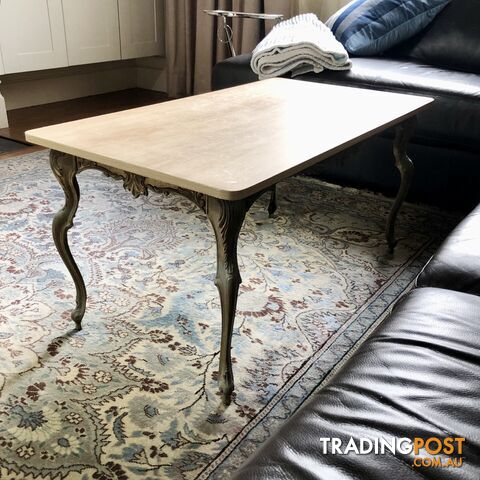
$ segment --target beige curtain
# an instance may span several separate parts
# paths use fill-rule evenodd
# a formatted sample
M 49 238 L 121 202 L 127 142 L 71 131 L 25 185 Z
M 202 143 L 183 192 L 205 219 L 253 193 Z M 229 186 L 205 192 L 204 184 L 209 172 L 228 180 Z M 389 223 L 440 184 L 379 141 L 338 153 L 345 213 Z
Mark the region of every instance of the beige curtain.
M 351 0 L 299 0 L 299 10 L 301 13 L 305 13 L 309 12 L 314 13 L 318 16 L 320 20 L 325 21 L 334 13 L 340 8 L 347 4 Z
M 210 91 L 211 85 L 212 68 L 216 62 L 229 56 L 228 48 L 218 40 L 217 33 L 220 19 L 204 14 L 203 9 L 217 9 L 261 13 L 281 13 L 287 18 L 299 13 L 298 0 L 165 0 L 166 53 L 167 69 L 167 92 L 170 97 L 177 97 Z M 273 22 L 263 22 L 252 19 L 234 19 L 233 23 L 234 39 L 234 47 L 237 54 L 251 52 L 261 38 L 273 26 Z
M 279 13 L 288 18 L 299 13 L 314 12 L 324 21 L 336 10 L 346 4 L 350 0 L 165 0 L 167 80 L 167 91 L 169 96 L 174 98 L 209 91 L 211 87 L 212 67 L 219 61 L 230 55 L 227 46 L 219 41 L 217 37 L 218 28 L 222 20 L 203 13 L 204 9 L 217 9 L 261 13 Z M 263 22 L 252 19 L 237 19 L 233 19 L 234 45 L 237 54 L 251 52 L 260 40 L 274 26 L 273 22 Z

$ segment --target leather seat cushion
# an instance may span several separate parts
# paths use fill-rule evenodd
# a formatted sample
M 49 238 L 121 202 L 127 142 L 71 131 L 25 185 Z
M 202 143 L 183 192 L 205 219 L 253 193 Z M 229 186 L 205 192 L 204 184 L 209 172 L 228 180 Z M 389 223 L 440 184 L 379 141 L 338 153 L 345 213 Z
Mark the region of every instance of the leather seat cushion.
M 249 460 L 231 479 L 238 480 L 326 480 L 342 480 L 353 479 L 378 480 L 393 479 L 478 480 L 480 468 L 480 421 L 478 413 L 480 398 L 480 297 L 442 289 L 425 288 L 416 290 L 401 300 L 390 317 L 369 337 L 325 387 L 291 417 Z M 464 464 L 461 468 L 412 468 L 412 454 L 360 455 L 350 453 L 343 455 L 323 454 L 319 438 L 340 437 L 345 444 L 351 436 L 355 438 L 428 437 L 462 436 L 466 439 L 463 452 Z
M 357 87 L 368 88 L 430 96 L 436 99 L 432 106 L 420 114 L 416 136 L 417 140 L 480 152 L 478 138 L 480 138 L 480 75 L 443 69 L 408 60 L 379 57 L 368 58 L 360 57 L 353 59 L 353 68 L 349 71 L 325 71 L 319 74 L 308 73 L 295 78 L 311 81 Z M 218 89 L 258 80 L 249 67 L 251 55 L 247 54 L 228 59 L 216 65 L 214 69 L 214 88 Z
M 216 90 L 227 88 L 257 81 L 258 81 L 258 77 L 252 70 L 250 66 L 252 54 L 244 54 L 231 57 L 217 63 L 213 68 L 212 85 L 213 89 Z
M 448 237 L 437 252 L 426 265 L 417 279 L 417 286 L 424 287 L 438 287 L 480 295 L 480 204 L 473 212 L 464 219 Z

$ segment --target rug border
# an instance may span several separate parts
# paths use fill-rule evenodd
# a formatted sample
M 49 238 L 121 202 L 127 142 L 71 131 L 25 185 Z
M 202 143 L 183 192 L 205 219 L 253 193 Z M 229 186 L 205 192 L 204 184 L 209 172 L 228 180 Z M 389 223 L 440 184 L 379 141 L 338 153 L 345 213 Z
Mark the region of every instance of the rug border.
M 395 273 L 359 310 L 311 357 L 298 370 L 274 395 L 254 419 L 246 425 L 212 461 L 197 475 L 196 480 L 207 480 L 217 473 L 219 467 L 226 462 L 235 449 L 248 437 L 275 408 L 285 396 L 316 363 L 319 359 L 348 329 L 369 307 L 391 288 L 393 283 L 397 281 L 404 274 L 412 276 L 411 269 L 417 263 L 423 265 L 430 256 L 426 251 L 439 242 L 434 239 L 428 239 Z M 285 420 L 293 415 L 298 410 L 335 375 L 368 337 L 389 315 L 393 305 L 411 290 L 418 274 L 414 273 L 413 278 L 409 278 L 407 284 L 395 298 L 393 303 L 387 305 L 383 311 L 352 345 L 342 357 L 325 376 L 297 405 L 288 415 Z M 261 441 L 262 445 L 269 437 Z

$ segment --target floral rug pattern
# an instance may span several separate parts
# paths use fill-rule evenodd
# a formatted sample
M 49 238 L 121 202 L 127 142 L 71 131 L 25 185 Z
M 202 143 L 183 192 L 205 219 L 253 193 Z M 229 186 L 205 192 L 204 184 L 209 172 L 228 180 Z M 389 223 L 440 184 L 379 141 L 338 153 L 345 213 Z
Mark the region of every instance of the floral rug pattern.
M 262 219 L 267 199 L 260 199 L 249 214 L 240 237 L 239 254 L 242 278 L 233 343 L 236 393 L 231 407 L 222 408 L 216 384 L 220 329 L 220 307 L 215 284 L 215 247 L 213 233 L 203 212 L 181 196 L 152 194 L 135 200 L 120 184 L 92 170 L 78 175 L 82 196 L 75 224 L 69 234 L 71 248 L 87 283 L 88 299 L 83 331 L 73 333 L 69 315 L 74 302 L 74 286 L 54 247 L 50 229 L 52 217 L 63 204 L 63 193 L 49 169 L 47 151 L 0 161 L 0 478 L 17 479 L 121 480 L 130 479 L 224 479 L 310 395 L 364 333 L 406 289 L 454 221 L 434 210 L 406 205 L 398 219 L 399 244 L 394 256 L 387 253 L 383 231 L 390 200 L 366 193 L 333 187 L 307 178 L 295 177 L 279 185 L 279 209 L 273 221 Z

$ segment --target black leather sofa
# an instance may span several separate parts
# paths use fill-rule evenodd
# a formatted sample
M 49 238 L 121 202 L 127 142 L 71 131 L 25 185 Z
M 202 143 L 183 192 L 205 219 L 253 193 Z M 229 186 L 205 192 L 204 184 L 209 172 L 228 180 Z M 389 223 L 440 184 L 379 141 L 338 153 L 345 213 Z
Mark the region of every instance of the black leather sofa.
M 437 100 L 432 107 L 420 115 L 416 134 L 408 150 L 417 168 L 409 199 L 467 211 L 471 210 L 480 199 L 480 0 L 453 0 L 424 32 L 379 57 L 354 57 L 352 71 L 342 72 L 325 71 L 319 74 L 308 74 L 296 77 L 303 80 L 432 96 Z M 392 195 L 398 187 L 398 175 L 391 160 L 391 132 L 385 134 L 367 141 L 353 149 L 319 164 L 308 172 L 329 181 L 360 187 L 364 187 Z M 247 54 L 227 59 L 215 65 L 213 76 L 213 88 L 218 89 L 258 80 L 249 67 L 251 55 Z M 317 119 L 320 133 L 322 122 L 329 121 L 318 112 Z M 348 110 L 348 105 L 341 105 L 343 109 Z
M 321 390 L 302 407 L 233 475 L 232 480 L 415 480 L 421 479 L 450 480 L 478 480 L 480 476 L 480 205 L 452 233 L 417 278 L 417 287 L 399 301 L 388 318 L 378 327 Z M 446 465 L 449 452 L 434 454 L 438 444 L 430 442 L 431 453 L 419 449 L 417 457 L 413 453 L 357 454 L 351 452 L 345 455 L 324 453 L 322 439 L 340 437 L 344 447 L 350 439 L 399 438 L 464 438 L 462 451 L 453 452 L 454 457 L 463 459 L 460 467 L 421 466 L 424 458 L 438 459 Z

